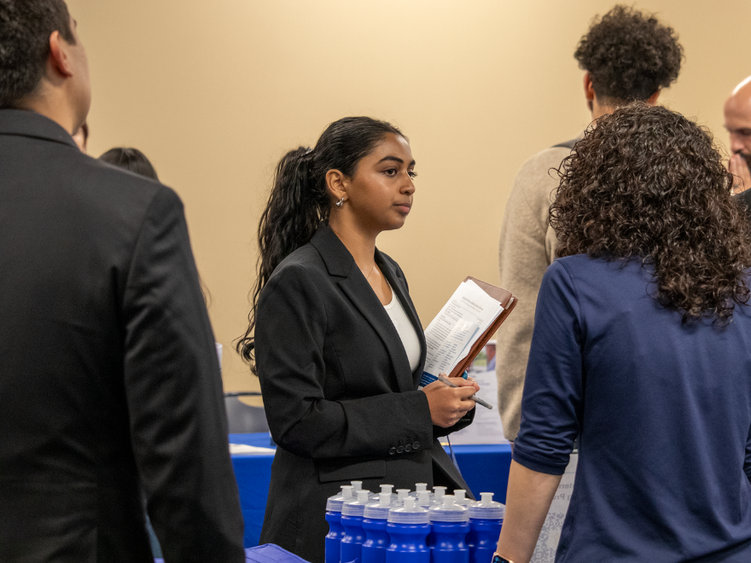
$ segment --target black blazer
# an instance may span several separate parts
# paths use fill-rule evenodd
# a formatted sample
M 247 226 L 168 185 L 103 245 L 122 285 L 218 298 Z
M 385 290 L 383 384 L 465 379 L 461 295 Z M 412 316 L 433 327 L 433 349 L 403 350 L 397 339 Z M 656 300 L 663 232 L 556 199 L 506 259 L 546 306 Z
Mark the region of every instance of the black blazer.
M 386 255 L 376 251 L 376 261 L 405 309 L 421 341 L 422 354 L 419 368 L 412 374 L 400 337 L 384 308 L 356 264 L 350 253 L 328 226 L 322 223 L 310 243 L 291 254 L 278 266 L 264 288 L 259 301 L 255 333 L 257 366 L 269 427 L 278 447 L 272 468 L 272 481 L 260 543 L 274 542 L 313 563 L 324 560 L 324 538 L 329 528 L 324 518 L 326 499 L 352 480 L 363 480 L 363 487 L 378 492 L 381 482 L 414 490 L 415 483 L 444 484 L 452 488 L 467 488 L 458 471 L 434 437 L 468 425 L 471 414 L 450 430 L 432 426 L 427 397 L 417 387 L 425 359 L 425 337 L 400 267 Z
M 0 562 L 153 562 L 144 522 L 143 496 L 167 561 L 242 561 L 243 523 L 228 449 L 222 390 L 212 332 L 200 291 L 181 203 L 175 193 L 162 185 L 106 165 L 81 153 L 67 132 L 56 123 L 34 112 L 0 109 L 0 435 Z

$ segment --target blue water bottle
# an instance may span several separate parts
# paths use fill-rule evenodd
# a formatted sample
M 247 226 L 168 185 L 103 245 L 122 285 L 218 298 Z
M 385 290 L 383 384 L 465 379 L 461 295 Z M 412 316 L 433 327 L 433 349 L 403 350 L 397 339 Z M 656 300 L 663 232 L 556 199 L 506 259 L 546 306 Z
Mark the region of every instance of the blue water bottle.
M 361 557 L 362 545 L 365 539 L 365 533 L 362 526 L 363 520 L 364 509 L 369 500 L 369 491 L 365 490 L 361 490 L 357 492 L 357 499 L 345 502 L 342 507 L 341 522 L 344 529 L 344 534 L 341 540 L 340 549 L 341 547 L 340 557 L 341 563 L 350 563 L 356 561 L 360 561 Z
M 341 487 L 341 494 L 328 497 L 325 518 L 329 525 L 329 531 L 325 538 L 325 563 L 340 563 L 340 541 L 344 534 L 344 530 L 340 522 L 342 506 L 345 501 L 353 500 L 353 487 L 350 485 L 345 485 Z
M 470 528 L 468 510 L 465 506 L 457 504 L 454 496 L 444 496 L 442 506 L 434 506 L 430 508 L 429 515 L 431 524 L 430 545 L 431 563 L 469 563 L 469 549 L 465 540 Z
M 373 501 L 367 504 L 364 510 L 362 526 L 365 532 L 365 540 L 362 546 L 362 563 L 385 563 L 386 555 L 386 551 L 390 544 L 390 537 L 387 530 L 387 523 L 389 511 L 392 507 L 392 494 L 381 492 L 377 501 Z
M 387 549 L 385 563 L 430 563 L 430 552 L 425 542 L 427 536 L 430 531 L 429 516 L 427 509 L 415 506 L 415 500 L 412 496 L 404 499 L 404 506 L 390 509 L 388 519 L 387 530 L 392 541 Z
M 470 563 L 486 563 L 491 560 L 496 549 L 499 536 L 502 526 L 506 506 L 498 502 L 493 502 L 493 492 L 482 492 L 481 501 L 471 504 L 468 508 L 470 531 L 466 539 L 470 550 Z

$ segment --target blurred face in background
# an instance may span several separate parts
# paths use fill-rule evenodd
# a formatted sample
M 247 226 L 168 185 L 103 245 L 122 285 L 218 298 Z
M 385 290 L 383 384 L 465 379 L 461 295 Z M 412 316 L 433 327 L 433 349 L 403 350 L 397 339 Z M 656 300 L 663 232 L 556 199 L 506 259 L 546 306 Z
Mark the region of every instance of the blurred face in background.
M 751 159 L 751 82 L 747 81 L 739 85 L 727 101 L 724 108 L 725 127 L 729 133 L 730 139 L 730 148 L 733 154 L 740 154 L 745 158 L 747 162 Z

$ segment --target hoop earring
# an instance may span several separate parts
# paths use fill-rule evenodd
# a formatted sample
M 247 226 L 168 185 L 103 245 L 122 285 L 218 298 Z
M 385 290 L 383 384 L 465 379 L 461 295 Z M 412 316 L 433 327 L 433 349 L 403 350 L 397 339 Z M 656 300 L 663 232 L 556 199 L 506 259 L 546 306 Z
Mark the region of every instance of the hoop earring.
M 342 208 L 343 206 L 344 200 L 343 196 L 340 200 L 335 203 L 335 204 L 338 208 Z

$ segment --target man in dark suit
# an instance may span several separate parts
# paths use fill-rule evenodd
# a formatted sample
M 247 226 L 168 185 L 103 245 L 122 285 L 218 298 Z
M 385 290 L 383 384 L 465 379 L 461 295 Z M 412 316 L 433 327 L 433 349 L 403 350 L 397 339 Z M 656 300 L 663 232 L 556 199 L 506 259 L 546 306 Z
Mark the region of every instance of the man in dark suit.
M 200 291 L 181 203 L 175 193 L 162 185 L 113 168 L 81 153 L 70 136 L 84 123 L 91 99 L 86 53 L 76 33 L 76 26 L 62 0 L 0 0 L 0 335 L 0 562 L 152 561 L 144 520 L 144 501 L 167 561 L 242 561 L 243 523 L 228 449 L 222 390 L 212 332 Z

